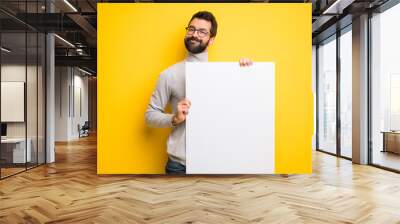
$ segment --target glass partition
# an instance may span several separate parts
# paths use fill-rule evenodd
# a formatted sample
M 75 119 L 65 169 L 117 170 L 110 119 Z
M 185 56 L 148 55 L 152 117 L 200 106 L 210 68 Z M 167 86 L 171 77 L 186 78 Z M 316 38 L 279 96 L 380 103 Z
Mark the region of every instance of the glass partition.
M 36 166 L 45 163 L 45 61 L 46 57 L 45 46 L 46 42 L 45 38 L 45 34 L 16 18 L 27 13 L 40 13 L 44 12 L 43 6 L 46 1 L 0 1 L 0 7 L 8 9 L 13 9 L 15 14 L 0 11 L 0 38 L 1 54 L 0 61 L 1 101 L 0 110 L 1 132 L 0 157 L 0 178 L 4 178 Z
M 400 43 L 400 33 L 397 27 L 400 20 L 400 4 L 399 4 L 382 13 L 376 14 L 371 18 L 372 49 L 371 50 L 372 67 L 371 76 L 371 126 L 372 147 L 371 160 L 372 164 L 400 171 L 400 65 L 399 61 Z
M 336 84 L 336 36 L 333 36 L 323 43 L 320 44 L 318 48 L 318 149 L 327 152 L 336 154 Z

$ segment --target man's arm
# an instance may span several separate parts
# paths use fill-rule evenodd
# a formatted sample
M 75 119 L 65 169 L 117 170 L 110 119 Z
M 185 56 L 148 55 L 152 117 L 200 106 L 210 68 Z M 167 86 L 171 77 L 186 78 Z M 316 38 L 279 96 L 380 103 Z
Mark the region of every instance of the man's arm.
M 174 115 L 165 113 L 165 108 L 169 101 L 171 92 L 170 86 L 169 86 L 167 74 L 161 74 L 158 81 L 155 89 L 151 97 L 150 102 L 145 113 L 145 120 L 147 125 L 151 127 L 157 127 L 161 128 L 168 127 L 172 127 L 172 119 Z
M 154 91 L 151 97 L 147 110 L 145 114 L 145 120 L 148 126 L 153 127 L 172 127 L 185 121 L 189 109 L 191 105 L 190 101 L 186 99 L 179 101 L 177 107 L 177 114 L 166 114 L 164 109 L 169 101 L 170 96 L 171 92 L 170 88 L 166 74 L 161 74 L 157 83 L 156 89 Z M 238 61 L 241 67 L 246 66 L 252 66 L 252 61 L 247 58 L 242 58 Z

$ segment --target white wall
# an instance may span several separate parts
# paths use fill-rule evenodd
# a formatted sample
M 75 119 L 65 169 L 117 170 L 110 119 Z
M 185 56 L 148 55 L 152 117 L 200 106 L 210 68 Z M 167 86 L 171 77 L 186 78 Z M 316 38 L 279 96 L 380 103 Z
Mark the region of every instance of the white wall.
M 69 68 L 65 67 L 56 67 L 55 70 L 55 141 L 68 141 L 69 124 L 68 126 L 69 112 L 69 93 L 70 75 Z
M 44 137 L 45 133 L 44 101 L 45 97 L 44 76 L 41 66 L 36 66 L 28 65 L 26 68 L 25 64 L 10 63 L 1 65 L 1 82 L 14 81 L 22 82 L 26 83 L 26 108 L 21 108 L 25 111 L 26 109 L 27 120 L 23 122 L 7 122 L 7 137 L 12 138 L 19 138 L 27 136 L 30 141 L 32 160 L 34 163 L 38 157 L 39 159 L 38 163 L 43 163 L 44 159 L 45 141 Z M 6 110 L 10 108 L 1 108 L 1 110 Z M 37 151 L 40 155 L 37 157 Z M 7 97 L 6 95 L 1 97 Z
M 26 82 L 25 77 L 26 73 L 25 68 L 26 70 L 25 65 L 20 65 L 16 64 L 12 65 L 8 65 L 2 65 L 1 68 L 1 81 L 17 81 Z M 10 123 L 7 123 L 7 137 L 25 137 L 25 123 L 23 122 L 14 122 Z M 7 109 L 5 108 L 1 108 L 1 110 Z
M 29 86 L 36 86 L 36 79 L 30 76 L 36 76 L 36 67 L 32 66 L 25 67 L 25 65 L 11 64 L 1 65 L 1 81 L 6 81 L 4 82 L 11 81 L 26 82 L 25 78 L 26 74 L 26 70 L 27 68 L 28 82 Z M 29 123 L 28 126 L 28 137 L 30 137 L 29 134 L 34 132 L 36 137 L 36 123 L 37 117 L 36 113 L 32 113 L 32 111 L 36 111 L 36 88 L 27 88 L 27 103 L 29 108 L 27 108 L 28 112 L 27 117 Z M 7 122 L 7 137 L 25 137 L 25 122 Z M 1 108 L 2 110 L 6 110 L 8 108 Z M 33 102 L 35 104 L 30 104 Z M 34 124 L 31 123 L 34 122 Z
M 79 133 L 77 128 L 78 124 L 83 125 L 85 121 L 88 121 L 88 77 L 86 76 L 84 77 L 80 75 L 75 74 L 74 79 L 75 92 L 74 93 L 75 105 L 74 110 L 75 108 L 74 118 L 72 121 L 72 127 L 74 127 L 72 130 L 72 135 L 78 137 Z M 78 107 L 81 107 L 81 112 L 80 112 Z M 80 99 L 76 96 L 80 95 Z M 80 105 L 78 105 L 79 103 L 80 100 Z M 80 91 L 80 93 L 77 92 Z M 78 73 L 81 74 L 83 73 Z
M 56 71 L 55 110 L 55 120 L 56 125 L 55 138 L 56 141 L 67 141 L 79 138 L 78 128 L 78 124 L 83 125 L 88 119 L 88 77 L 82 75 L 85 75 L 75 68 L 69 67 L 56 67 Z

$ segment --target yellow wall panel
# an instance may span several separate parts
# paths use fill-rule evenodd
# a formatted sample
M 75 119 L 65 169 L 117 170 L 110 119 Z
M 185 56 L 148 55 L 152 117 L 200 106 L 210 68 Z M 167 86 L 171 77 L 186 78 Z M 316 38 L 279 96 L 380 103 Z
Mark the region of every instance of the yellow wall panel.
M 276 173 L 312 173 L 311 155 L 313 124 L 313 106 L 311 66 L 311 14 L 311 4 L 217 3 L 199 4 L 165 3 L 138 3 L 132 4 L 98 3 L 98 164 L 97 169 L 99 174 L 154 174 L 163 173 L 166 160 L 166 142 L 169 130 L 161 129 L 147 128 L 144 121 L 144 113 L 160 72 L 175 63 L 185 58 L 186 53 L 183 41 L 187 24 L 193 14 L 201 10 L 208 10 L 216 16 L 218 23 L 218 32 L 214 45 L 209 48 L 209 61 L 238 61 L 240 57 L 247 57 L 255 61 L 272 61 L 276 63 L 276 125 L 275 129 Z

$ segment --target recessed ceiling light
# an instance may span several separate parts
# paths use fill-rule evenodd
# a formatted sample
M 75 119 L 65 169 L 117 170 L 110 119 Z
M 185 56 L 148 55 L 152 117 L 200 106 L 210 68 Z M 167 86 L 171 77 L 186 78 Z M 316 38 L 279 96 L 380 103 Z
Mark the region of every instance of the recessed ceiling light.
M 69 0 L 64 0 L 64 1 L 74 12 L 78 12 L 78 10 L 69 2 L 67 1 Z
M 354 2 L 356 0 L 337 0 L 327 8 L 322 14 L 342 14 L 344 9 Z
M 78 71 L 79 70 L 84 73 L 88 75 L 92 76 L 93 74 L 89 72 L 78 67 Z
M 12 51 L 4 47 L 1 47 L 1 51 L 3 51 L 7 53 L 10 53 Z
M 65 43 L 73 48 L 75 48 L 75 45 L 74 45 L 70 42 L 60 36 L 56 34 L 53 35 Z

